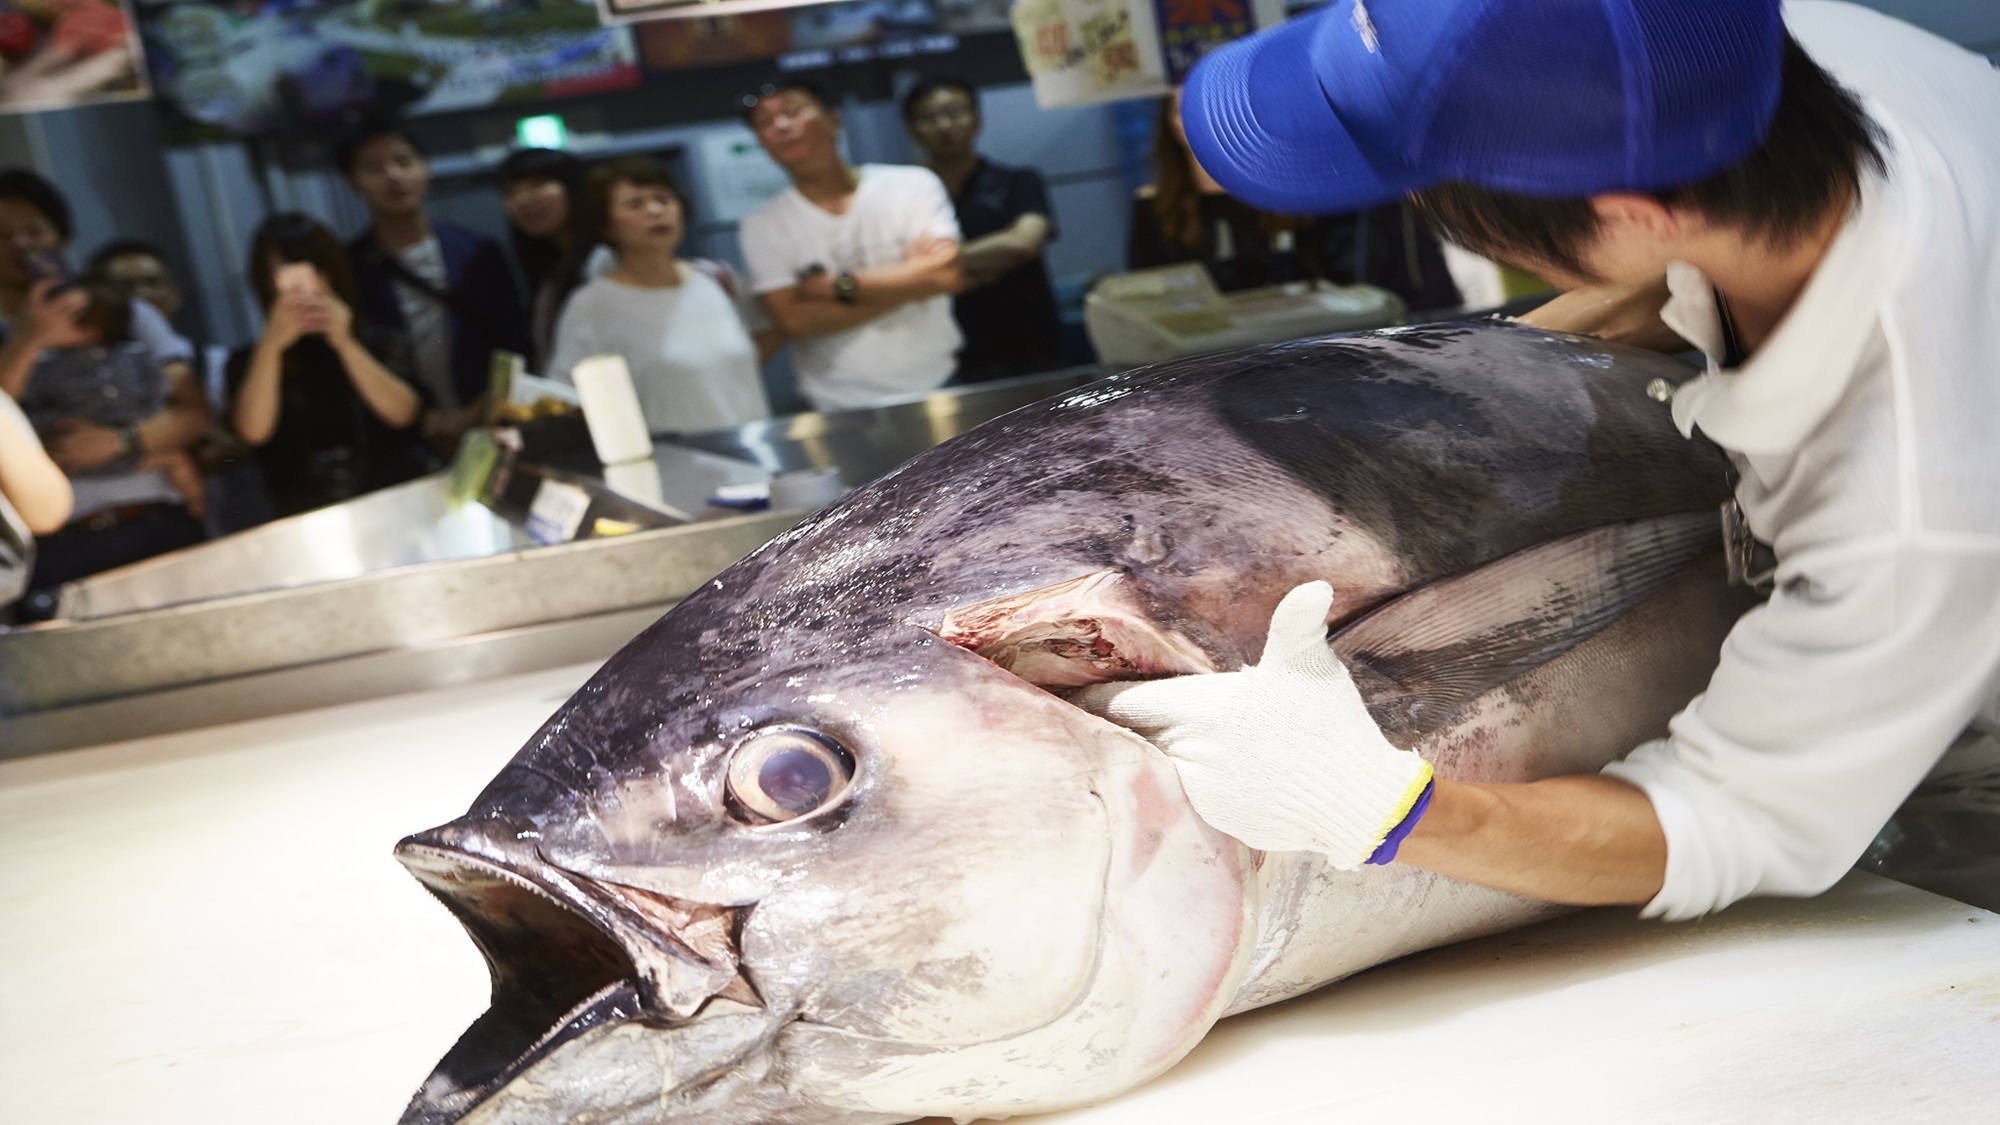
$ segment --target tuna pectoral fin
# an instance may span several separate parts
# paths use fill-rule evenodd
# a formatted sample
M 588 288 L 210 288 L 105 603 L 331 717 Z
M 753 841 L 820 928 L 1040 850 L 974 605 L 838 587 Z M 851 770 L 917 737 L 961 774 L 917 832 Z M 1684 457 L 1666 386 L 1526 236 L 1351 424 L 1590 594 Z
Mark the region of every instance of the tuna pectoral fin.
M 1688 514 L 1603 527 L 1517 553 L 1483 567 L 1415 590 L 1368 614 L 1333 636 L 1335 651 L 1349 664 L 1373 714 L 1393 742 L 1406 746 L 1448 722 L 1468 701 L 1551 660 L 1595 634 L 1719 544 L 1719 529 L 1713 514 Z
M 1115 680 L 1216 670 L 1206 654 L 1187 637 L 1154 624 L 1126 575 L 1105 569 L 1055 584 L 952 610 L 945 615 L 936 633 L 944 640 L 977 653 L 1031 683 L 1046 688 L 1073 687 Z

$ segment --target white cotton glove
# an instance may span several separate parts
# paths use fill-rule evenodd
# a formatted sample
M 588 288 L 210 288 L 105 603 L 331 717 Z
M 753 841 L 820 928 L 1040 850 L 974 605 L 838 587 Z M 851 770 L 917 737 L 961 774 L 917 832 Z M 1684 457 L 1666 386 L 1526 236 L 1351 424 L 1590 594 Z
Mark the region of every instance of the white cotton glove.
M 1365 863 L 1392 831 L 1408 817 L 1431 780 L 1431 767 L 1417 755 L 1391 746 L 1369 714 L 1347 670 L 1327 643 L 1325 622 L 1334 594 L 1326 582 L 1311 582 L 1293 589 L 1276 608 L 1261 660 L 1242 671 L 1090 686 L 1070 700 L 1151 740 L 1174 761 L 1192 806 L 1207 823 L 1252 847 L 1269 851 L 1309 850 L 1324 853 L 1338 869 L 1355 869 Z

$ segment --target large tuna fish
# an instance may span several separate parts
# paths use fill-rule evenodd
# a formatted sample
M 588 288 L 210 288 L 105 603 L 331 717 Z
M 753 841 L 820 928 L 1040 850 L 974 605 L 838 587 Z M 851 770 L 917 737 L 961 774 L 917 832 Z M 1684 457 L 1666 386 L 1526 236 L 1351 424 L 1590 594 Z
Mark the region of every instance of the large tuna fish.
M 1714 451 L 1682 441 L 1644 384 L 1684 368 L 1586 340 L 1488 324 L 1417 329 L 1283 345 L 1130 373 L 1018 411 L 925 454 L 728 569 L 614 656 L 526 745 L 460 819 L 403 841 L 398 856 L 459 917 L 491 965 L 493 1003 L 422 1085 L 405 1123 L 854 1123 L 1012 1115 L 1106 1099 L 1172 1066 L 1218 1018 L 1295 995 L 1398 955 L 1541 918 L 1550 907 L 1398 866 L 1337 873 L 1307 854 L 1259 854 L 1205 826 L 1186 804 L 1172 764 L 1152 745 L 1063 701 L 1061 689 L 1094 681 L 1234 668 L 1256 657 L 1276 601 L 1301 581 L 1331 580 L 1333 640 L 1393 741 L 1420 749 L 1447 778 L 1514 779 L 1592 769 L 1654 733 L 1701 686 L 1737 610 L 1715 551 L 1726 469 Z

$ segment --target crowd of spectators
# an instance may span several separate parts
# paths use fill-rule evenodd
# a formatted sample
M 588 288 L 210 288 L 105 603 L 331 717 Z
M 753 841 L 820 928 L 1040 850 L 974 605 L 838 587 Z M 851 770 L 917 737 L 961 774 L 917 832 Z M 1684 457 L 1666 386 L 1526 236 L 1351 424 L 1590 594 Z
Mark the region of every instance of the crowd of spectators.
M 369 211 L 370 224 L 347 245 L 311 216 L 272 214 L 256 231 L 244 271 L 264 316 L 259 337 L 245 347 L 203 356 L 170 325 L 183 296 L 163 254 L 150 244 L 121 238 L 97 249 L 80 272 L 70 269 L 71 211 L 61 190 L 28 169 L 0 170 L 0 388 L 8 403 L 0 428 L 0 534 L 0 571 L 28 552 L 8 540 L 34 535 L 33 566 L 12 615 L 29 622 L 53 615 L 63 583 L 202 541 L 210 491 L 205 476 L 233 457 L 255 465 L 259 507 L 267 517 L 298 514 L 413 478 L 437 468 L 481 415 L 494 351 L 534 355 L 533 325 L 512 264 L 497 241 L 428 214 L 429 163 L 414 135 L 383 121 L 355 130 L 334 147 L 334 163 Z M 555 272 L 566 232 L 560 198 L 553 221 L 530 204 L 508 207 L 510 218 L 559 247 L 525 262 L 537 282 Z
M 156 308 L 100 274 L 71 279 L 66 263 L 73 230 L 69 204 L 55 187 L 30 171 L 0 170 L 0 392 L 23 414 L 47 456 L 64 474 L 62 490 L 26 465 L 37 460 L 31 450 L 6 453 L 5 498 L 19 512 L 68 509 L 66 520 L 37 536 L 34 567 L 24 603 L 29 616 L 45 616 L 54 609 L 53 592 L 61 583 L 201 541 L 204 487 L 188 451 L 212 426 L 211 412 L 193 368 L 193 349 Z M 17 427 L 0 423 L 0 442 L 24 444 Z
M 770 416 L 762 364 L 787 344 L 799 391 L 816 410 L 861 409 L 940 387 L 1050 370 L 1065 361 L 1064 334 L 1044 257 L 1059 227 L 1041 174 L 981 156 L 979 95 L 963 81 L 935 81 L 911 89 L 900 109 L 923 166 L 846 163 L 838 108 L 813 84 L 787 81 L 744 99 L 743 118 L 791 184 L 739 224 L 745 275 L 721 261 L 684 254 L 692 203 L 663 163 L 626 156 L 588 166 L 570 153 L 524 148 L 495 170 L 509 245 L 430 214 L 430 163 L 418 138 L 392 120 L 362 125 L 332 147 L 333 163 L 370 214 L 367 227 L 348 243 L 304 213 L 275 213 L 258 226 L 244 271 L 264 317 L 258 338 L 238 349 L 196 348 L 173 328 L 183 293 L 159 248 L 122 237 L 98 248 L 80 272 L 69 269 L 70 209 L 60 190 L 29 170 L 0 170 L 0 575 L 12 537 L 36 536 L 36 561 L 17 615 L 30 621 L 52 614 L 61 583 L 201 541 L 213 476 L 234 464 L 254 477 L 261 517 L 299 514 L 435 471 L 482 416 L 495 351 L 523 355 L 531 371 L 566 381 L 579 360 L 609 354 L 624 358 L 652 433 L 708 431 Z M 1419 310 L 1457 302 L 1436 242 L 1405 207 L 1311 221 L 1261 214 L 1226 196 L 1189 157 L 1173 98 L 1162 101 L 1152 183 L 1135 197 L 1127 269 L 1201 260 L 1225 290 L 1312 277 L 1383 284 Z

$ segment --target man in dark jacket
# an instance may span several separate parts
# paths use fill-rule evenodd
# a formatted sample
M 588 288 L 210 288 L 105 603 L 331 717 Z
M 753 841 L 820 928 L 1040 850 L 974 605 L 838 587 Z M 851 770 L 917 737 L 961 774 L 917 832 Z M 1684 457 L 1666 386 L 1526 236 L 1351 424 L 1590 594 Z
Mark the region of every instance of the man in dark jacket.
M 901 103 L 907 128 L 950 194 L 964 242 L 961 249 L 966 288 L 953 299 L 953 313 L 964 337 L 955 382 L 971 383 L 1052 369 L 1062 361 L 1061 324 L 1045 261 L 1045 247 L 1058 233 L 1043 176 L 1032 168 L 999 165 L 982 157 L 974 146 L 982 125 L 976 90 L 963 80 L 945 79 L 919 83 Z
M 348 182 L 369 208 L 373 223 L 348 247 L 359 297 L 358 315 L 401 340 L 406 354 L 391 357 L 391 366 L 409 371 L 435 404 L 424 420 L 425 435 L 447 452 L 478 416 L 494 350 L 529 355 L 531 346 L 527 308 L 499 243 L 468 229 L 429 218 L 425 211 L 429 176 L 427 157 L 414 137 L 394 123 L 367 123 L 340 142 L 334 155 Z

